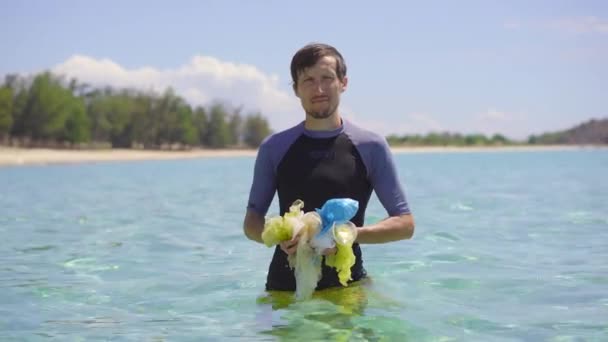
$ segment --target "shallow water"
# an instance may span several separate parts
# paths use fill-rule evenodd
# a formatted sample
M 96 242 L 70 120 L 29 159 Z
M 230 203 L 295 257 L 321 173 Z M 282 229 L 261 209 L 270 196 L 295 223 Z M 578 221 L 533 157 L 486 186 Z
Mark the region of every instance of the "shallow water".
M 165 341 L 235 340 L 470 341 L 608 341 L 608 149 L 575 151 L 399 154 L 395 159 L 418 225 L 414 239 L 388 244 L 363 246 L 364 260 L 372 280 L 349 288 L 318 293 L 313 300 L 295 304 L 290 293 L 268 294 L 264 292 L 265 273 L 273 250 L 249 241 L 242 234 L 241 224 L 250 184 L 253 157 L 0 168 L 0 328 L 0 341 L 70 340 Z M 368 211 L 367 222 L 379 221 L 386 214 L 374 196 Z M 276 202 L 270 212 L 277 214 Z

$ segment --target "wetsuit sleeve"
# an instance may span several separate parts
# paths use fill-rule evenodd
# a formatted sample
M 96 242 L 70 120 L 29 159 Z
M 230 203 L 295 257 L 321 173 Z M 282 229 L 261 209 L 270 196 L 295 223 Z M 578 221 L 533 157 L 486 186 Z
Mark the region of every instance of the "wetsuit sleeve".
M 262 144 L 259 148 L 255 163 L 253 179 L 248 202 L 247 208 L 256 212 L 262 216 L 265 216 L 270 206 L 276 190 L 276 184 L 275 169 L 273 165 L 272 157 L 268 145 Z
M 390 216 L 396 216 L 411 213 L 408 205 L 404 191 L 399 181 L 393 157 L 386 139 L 379 139 L 374 147 L 374 152 L 371 156 L 371 163 L 369 173 L 371 183 L 378 198 L 387 211 Z

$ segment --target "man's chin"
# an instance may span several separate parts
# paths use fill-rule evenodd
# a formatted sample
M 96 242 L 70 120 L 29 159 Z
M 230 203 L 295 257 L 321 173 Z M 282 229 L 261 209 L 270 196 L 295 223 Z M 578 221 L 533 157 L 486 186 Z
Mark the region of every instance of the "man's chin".
M 328 112 L 309 112 L 308 115 L 315 119 L 325 119 L 330 117 L 332 113 Z

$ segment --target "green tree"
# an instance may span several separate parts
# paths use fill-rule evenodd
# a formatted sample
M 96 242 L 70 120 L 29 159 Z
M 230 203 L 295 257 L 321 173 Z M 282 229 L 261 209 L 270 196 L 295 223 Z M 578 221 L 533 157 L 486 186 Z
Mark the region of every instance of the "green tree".
M 154 147 L 156 136 L 157 127 L 154 122 L 153 118 L 149 115 L 152 111 L 154 103 L 153 95 L 140 93 L 133 98 L 132 121 L 128 129 L 131 142 L 131 145 L 140 145 L 146 148 L 150 148 Z
M 13 119 L 12 115 L 13 109 L 13 92 L 11 88 L 7 86 L 2 86 L 0 89 L 0 139 L 7 138 L 10 134 L 13 123 Z
M 440 134 L 436 133 L 429 133 L 425 139 L 425 143 L 428 145 L 437 146 L 442 145 L 442 138 Z
M 178 108 L 178 130 L 176 136 L 176 141 L 187 146 L 191 146 L 199 144 L 198 133 L 193 121 L 193 117 L 192 108 L 187 103 L 182 103 Z
M 83 128 L 71 126 L 71 132 L 67 132 L 67 123 L 70 119 L 72 125 L 79 125 L 86 124 L 87 120 L 80 119 L 81 115 L 78 113 L 81 109 L 77 99 L 68 88 L 63 87 L 60 79 L 55 77 L 50 72 L 46 72 L 36 76 L 29 91 L 24 111 L 22 115 L 23 130 L 25 135 L 37 140 L 45 140 L 58 141 L 66 139 L 69 136 L 75 137 L 72 133 L 77 132 L 81 132 L 88 128 Z
M 402 144 L 402 140 L 399 136 L 392 134 L 387 137 L 387 141 L 389 145 L 393 146 Z
M 197 134 L 197 138 L 198 144 L 210 146 L 208 138 L 209 137 L 208 130 L 209 122 L 206 111 L 203 107 L 198 106 L 194 109 L 193 116 L 193 125 L 195 129 L 195 133 Z
M 258 147 L 267 136 L 271 134 L 271 130 L 267 120 L 259 113 L 255 113 L 257 114 L 247 116 L 245 120 L 244 129 L 244 140 L 245 144 L 251 147 Z
M 490 140 L 492 145 L 504 145 L 510 142 L 509 141 L 505 136 L 504 136 L 500 134 L 494 134 Z
M 157 146 L 161 146 L 165 144 L 170 144 L 178 140 L 177 137 L 179 129 L 179 118 L 178 109 L 182 103 L 182 99 L 175 94 L 172 88 L 168 88 L 160 98 L 155 99 L 155 105 L 152 113 L 153 123 L 156 129 L 156 136 L 154 141 Z
M 29 96 L 29 90 L 26 86 L 22 86 L 18 88 L 12 88 L 15 95 L 13 104 L 12 109 L 12 113 L 13 123 L 11 131 L 11 136 L 16 137 L 22 137 L 26 135 L 25 112 Z
M 471 145 L 476 146 L 487 145 L 488 143 L 488 138 L 481 134 L 470 134 L 472 135 L 467 135 L 465 138 L 465 144 L 471 146 Z
M 107 119 L 110 125 L 110 141 L 113 147 L 131 147 L 133 140 L 132 132 L 133 120 L 133 115 L 137 94 L 131 94 L 125 90 L 112 96 L 110 100 L 110 110 L 107 114 Z
M 208 130 L 208 142 L 210 147 L 215 148 L 221 148 L 226 147 L 233 138 L 230 135 L 230 131 L 226 119 L 227 114 L 225 108 L 220 104 L 216 104 L 211 107 L 210 114 Z
M 230 134 L 231 139 L 229 143 L 231 145 L 240 145 L 243 133 L 243 120 L 240 114 L 242 108 L 239 108 L 234 111 L 230 117 L 229 124 L 228 123 Z
M 113 147 L 134 147 L 157 148 L 176 143 L 186 146 L 201 145 L 217 148 L 241 144 L 245 138 L 244 129 L 245 121 L 240 108 L 233 110 L 218 102 L 207 109 L 198 106 L 194 109 L 170 88 L 160 95 L 152 92 L 146 93 L 127 89 L 119 91 L 111 87 L 96 89 L 75 79 L 66 80 L 47 71 L 30 78 L 23 78 L 17 75 L 6 75 L 4 84 L 0 86 L 0 137 L 9 136 L 33 140 L 38 143 L 69 142 L 75 144 L 83 143 L 92 140 L 96 142 L 110 142 Z M 252 118 L 247 118 L 248 128 L 246 143 L 251 146 L 257 146 L 270 131 L 267 120 L 259 113 Z
M 104 90 L 96 90 L 86 95 L 87 103 L 87 113 L 90 121 L 91 135 L 92 140 L 99 142 L 111 140 L 112 124 L 109 117 L 113 111 L 112 108 L 112 95 L 111 90 L 109 87 Z
M 64 140 L 74 144 L 82 143 L 90 141 L 90 122 L 85 109 L 84 100 L 77 98 L 71 102 L 71 107 L 69 110 L 69 116 L 66 121 L 65 126 L 65 133 Z

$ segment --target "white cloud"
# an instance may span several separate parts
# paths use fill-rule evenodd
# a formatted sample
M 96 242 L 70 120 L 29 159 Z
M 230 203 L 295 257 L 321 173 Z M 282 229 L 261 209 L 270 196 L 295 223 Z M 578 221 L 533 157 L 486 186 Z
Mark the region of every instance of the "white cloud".
M 300 112 L 297 100 L 289 90 L 281 88 L 278 76 L 266 74 L 254 66 L 227 62 L 208 56 L 194 56 L 188 63 L 172 69 L 160 69 L 152 67 L 127 68 L 109 59 L 98 59 L 81 55 L 76 55 L 51 69 L 55 73 L 75 78 L 82 82 L 96 86 L 110 86 L 120 88 L 132 88 L 144 90 L 164 91 L 167 87 L 172 87 L 176 93 L 182 96 L 192 105 L 207 105 L 214 101 L 224 101 L 235 106 L 242 106 L 246 112 L 260 111 L 268 119 L 275 130 L 281 129 L 300 120 Z
M 487 135 L 492 135 L 498 133 L 505 135 L 510 138 L 521 139 L 527 137 L 527 115 L 523 112 L 510 112 L 498 110 L 494 108 L 490 108 L 483 112 L 475 115 L 469 123 L 469 128 L 466 133 L 481 133 Z
M 513 20 L 508 20 L 503 23 L 503 27 L 507 29 L 516 30 L 521 28 L 524 26 L 521 21 L 511 19 Z
M 145 90 L 163 91 L 170 86 L 192 105 L 207 105 L 217 100 L 225 101 L 234 106 L 242 106 L 246 112 L 259 111 L 268 118 L 273 130 L 281 130 L 297 123 L 304 117 L 297 98 L 293 94 L 288 86 L 282 87 L 278 76 L 266 74 L 252 65 L 229 63 L 210 56 L 195 56 L 188 62 L 175 68 L 162 69 L 151 67 L 128 68 L 108 59 L 100 59 L 79 55 L 75 55 L 53 68 L 53 72 L 96 86 L 109 85 L 116 88 L 124 87 Z M 392 134 L 423 134 L 447 131 L 453 132 L 493 134 L 497 132 L 516 138 L 525 137 L 527 133 L 523 131 L 527 123 L 526 117 L 521 113 L 506 112 L 491 108 L 482 113 L 462 116 L 456 123 L 451 119 L 441 120 L 442 116 L 421 112 L 414 112 L 395 117 L 376 118 L 358 115 L 348 104 L 342 104 L 341 111 L 345 117 L 360 125 L 385 136 Z
M 608 34 L 608 20 L 607 20 L 593 16 L 585 16 L 581 17 L 563 18 L 550 21 L 547 23 L 548 27 L 564 31 L 575 33 L 595 33 Z
M 510 20 L 504 22 L 502 27 L 512 30 L 516 30 L 526 28 L 537 28 L 555 30 L 565 32 L 578 34 L 591 33 L 608 34 L 608 20 L 594 16 L 579 16 L 577 17 L 566 17 L 551 19 L 545 19 L 532 21 Z
M 477 116 L 482 120 L 487 121 L 507 121 L 510 119 L 510 115 L 507 113 L 499 111 L 495 109 L 490 109 L 485 112 Z
M 404 115 L 402 122 L 398 123 L 398 127 L 402 127 L 404 131 L 412 133 L 419 133 L 440 132 L 445 131 L 446 127 L 442 124 L 431 114 L 415 112 Z
M 480 113 L 458 114 L 458 120 L 454 120 L 454 113 L 442 116 L 428 113 L 414 112 L 403 115 L 391 120 L 387 118 L 380 120 L 370 117 L 359 116 L 347 107 L 343 107 L 342 112 L 347 118 L 360 125 L 385 136 L 393 134 L 400 135 L 422 134 L 446 132 L 466 134 L 480 133 L 489 136 L 498 133 L 514 139 L 525 139 L 530 133 L 530 126 L 529 117 L 522 111 L 511 112 L 490 108 Z

